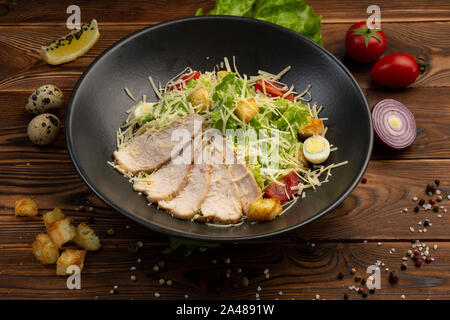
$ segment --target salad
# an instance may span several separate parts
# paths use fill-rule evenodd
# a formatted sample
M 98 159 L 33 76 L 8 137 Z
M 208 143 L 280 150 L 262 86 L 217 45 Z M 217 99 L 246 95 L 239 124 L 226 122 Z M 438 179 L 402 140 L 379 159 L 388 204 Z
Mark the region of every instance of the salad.
M 248 168 L 265 198 L 276 199 L 286 209 L 299 199 L 306 196 L 304 189 L 320 187 L 322 183 L 329 181 L 331 170 L 347 162 L 323 165 L 330 153 L 337 150 L 325 137 L 327 130 L 323 119 L 318 116 L 323 107 L 311 102 L 310 85 L 300 92 L 296 91 L 294 87 L 282 83 L 280 79 L 291 67 L 286 68 L 277 74 L 260 71 L 254 76 L 240 75 L 233 56 L 233 69 L 227 57 L 212 71 L 202 72 L 187 68 L 163 85 L 156 84 L 150 76 L 149 81 L 158 98 L 156 102 L 149 102 L 145 96 L 127 111 L 128 116 L 124 124 L 117 132 L 117 145 L 119 150 L 124 150 L 138 137 L 149 132 L 157 132 L 166 128 L 178 120 L 194 114 L 202 117 L 204 129 L 217 129 L 232 147 L 238 156 Z M 123 173 L 134 183 L 147 179 L 153 174 L 145 171 L 131 172 L 119 167 L 116 160 L 112 165 Z M 130 98 L 137 101 L 129 90 L 125 89 Z M 243 206 L 244 213 L 250 209 Z

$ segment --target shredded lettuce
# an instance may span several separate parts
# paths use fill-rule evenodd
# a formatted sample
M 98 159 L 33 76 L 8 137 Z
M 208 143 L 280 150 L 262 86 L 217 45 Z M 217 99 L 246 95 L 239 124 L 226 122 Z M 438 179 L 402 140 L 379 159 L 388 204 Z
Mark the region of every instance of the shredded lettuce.
M 290 29 L 299 33 L 309 38 L 318 44 L 323 45 L 322 37 L 320 32 L 321 28 L 321 20 L 322 16 L 318 16 L 310 6 L 306 4 L 305 0 L 217 0 L 214 9 L 207 13 L 209 15 L 228 15 L 249 17 L 274 23 Z M 196 16 L 204 14 L 202 7 L 195 12 Z

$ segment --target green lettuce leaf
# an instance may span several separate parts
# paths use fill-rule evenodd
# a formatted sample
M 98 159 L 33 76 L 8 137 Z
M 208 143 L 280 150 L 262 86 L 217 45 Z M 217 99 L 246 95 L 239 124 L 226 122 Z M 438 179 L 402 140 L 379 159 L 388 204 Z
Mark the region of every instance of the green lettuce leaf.
M 243 16 L 266 21 L 280 25 L 295 31 L 309 38 L 318 44 L 323 45 L 322 37 L 320 33 L 321 27 L 321 16 L 316 15 L 313 9 L 305 3 L 305 0 L 217 0 L 214 9 L 207 13 L 209 15 L 224 15 Z M 202 7 L 195 12 L 196 16 L 204 14 Z
M 266 21 L 280 25 L 295 31 L 309 38 L 318 44 L 323 45 L 322 38 L 320 33 L 321 27 L 321 16 L 317 16 L 312 8 L 303 1 L 301 0 L 258 0 L 254 9 L 254 18 Z
M 251 17 L 253 7 L 256 1 L 257 0 L 216 0 L 216 4 L 213 10 L 211 10 L 207 15 L 225 15 L 240 16 Z M 198 9 L 195 15 L 203 15 L 203 8 Z

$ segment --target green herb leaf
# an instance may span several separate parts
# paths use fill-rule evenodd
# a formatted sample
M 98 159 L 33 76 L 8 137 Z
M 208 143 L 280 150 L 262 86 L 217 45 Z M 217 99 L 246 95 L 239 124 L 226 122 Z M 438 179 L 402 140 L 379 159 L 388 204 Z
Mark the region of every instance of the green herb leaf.
M 304 0 L 217 0 L 214 9 L 207 14 L 210 15 L 228 15 L 249 17 L 266 21 L 280 25 L 295 31 L 309 38 L 319 44 L 323 45 L 322 37 L 320 33 L 321 27 L 321 16 L 317 16 L 312 8 L 306 4 Z M 198 9 L 194 15 L 203 15 L 203 9 Z

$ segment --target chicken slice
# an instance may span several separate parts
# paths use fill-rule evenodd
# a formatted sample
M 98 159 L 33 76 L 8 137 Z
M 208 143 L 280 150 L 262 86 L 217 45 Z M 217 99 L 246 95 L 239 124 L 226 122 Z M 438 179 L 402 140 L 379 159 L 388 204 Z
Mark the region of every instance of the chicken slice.
M 244 213 L 247 214 L 249 209 L 250 204 L 262 197 L 262 191 L 255 179 L 253 174 L 246 165 L 236 154 L 233 147 L 224 139 L 224 144 L 226 149 L 227 155 L 232 154 L 233 161 L 231 163 L 227 161 L 228 169 L 232 176 L 233 180 L 237 186 L 241 201 L 242 208 Z
M 133 185 L 134 190 L 146 194 L 149 202 L 156 202 L 162 200 L 170 200 L 183 188 L 187 181 L 188 173 L 192 165 L 191 163 L 185 164 L 184 163 L 178 164 L 177 160 L 173 160 L 162 166 L 162 167 L 146 178 L 137 180 Z
M 241 201 L 238 190 L 229 171 L 223 161 L 223 154 L 212 146 L 210 156 L 211 170 L 208 192 L 200 208 L 201 214 L 197 220 L 201 221 L 226 224 L 229 223 L 231 224 L 236 223 L 242 218 L 242 208 Z
M 159 201 L 158 206 L 169 211 L 178 218 L 183 219 L 192 219 L 199 211 L 202 202 L 206 196 L 210 179 L 209 170 L 210 166 L 203 161 L 196 161 L 192 166 L 188 176 L 186 185 L 172 200 L 166 201 Z M 198 160 L 198 154 L 197 152 L 194 158 Z
M 127 145 L 114 152 L 116 162 L 125 172 L 135 174 L 139 172 L 150 172 L 160 167 L 171 159 L 172 153 L 176 147 L 180 147 L 178 151 L 192 140 L 192 136 L 201 135 L 203 123 L 203 117 L 196 114 L 192 114 L 176 120 L 165 128 L 155 133 L 148 131 L 141 135 L 136 137 Z M 176 139 L 172 139 L 172 134 L 184 133 L 182 142 Z

